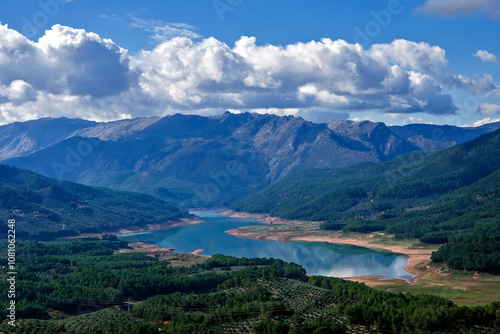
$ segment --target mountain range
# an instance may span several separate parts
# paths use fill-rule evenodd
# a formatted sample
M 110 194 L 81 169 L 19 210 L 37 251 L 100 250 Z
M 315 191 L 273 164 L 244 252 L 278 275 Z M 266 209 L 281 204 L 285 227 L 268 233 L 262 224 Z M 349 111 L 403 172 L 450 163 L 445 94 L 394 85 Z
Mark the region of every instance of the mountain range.
M 344 121 L 331 121 L 319 124 L 307 121 L 299 117 L 267 115 L 250 113 L 234 114 L 227 112 L 221 115 L 207 117 L 178 114 L 162 118 L 156 117 L 100 123 L 77 119 L 49 118 L 0 126 L 0 161 L 5 164 L 31 170 L 49 177 L 91 185 L 139 192 L 152 195 L 182 207 L 203 207 L 226 206 L 242 196 L 305 170 L 346 167 L 363 162 L 384 162 L 409 152 L 433 152 L 454 146 L 500 128 L 500 122 L 474 128 L 427 125 L 387 126 L 383 123 Z

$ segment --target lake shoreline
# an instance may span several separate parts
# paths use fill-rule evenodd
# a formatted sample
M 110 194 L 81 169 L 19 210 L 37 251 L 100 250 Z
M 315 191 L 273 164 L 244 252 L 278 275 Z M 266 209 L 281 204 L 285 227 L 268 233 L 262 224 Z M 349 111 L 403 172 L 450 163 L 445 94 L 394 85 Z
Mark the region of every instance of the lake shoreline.
M 269 224 L 244 225 L 235 225 L 244 227 L 230 227 L 220 230 L 229 236 L 232 228 L 234 235 L 246 239 L 250 238 L 292 243 L 301 242 L 325 242 L 358 246 L 385 252 L 392 252 L 406 256 L 408 263 L 405 267 L 405 271 L 418 276 L 410 280 L 403 275 L 393 276 L 400 278 L 392 279 L 381 276 L 366 276 L 360 275 L 341 278 L 347 280 L 360 282 L 380 291 L 409 293 L 418 294 L 425 293 L 447 298 L 452 300 L 459 305 L 485 305 L 498 299 L 500 288 L 500 276 L 484 273 L 459 271 L 447 268 L 443 263 L 431 263 L 430 255 L 436 247 L 421 244 L 416 240 L 395 240 L 392 235 L 376 232 L 370 234 L 348 233 L 320 230 L 321 222 L 299 221 L 289 221 L 263 215 L 255 215 L 243 213 L 236 213 L 234 218 L 248 218 L 257 220 Z M 174 252 L 168 253 L 168 249 L 156 250 L 161 260 L 165 260 L 174 266 L 188 266 L 202 262 L 208 258 L 191 252 L 204 248 L 201 243 L 193 246 L 186 254 Z M 148 244 L 143 251 L 156 256 L 154 244 Z M 207 224 L 199 224 L 202 220 L 196 220 L 182 224 L 197 224 L 201 226 Z M 230 211 L 216 210 L 226 216 L 233 215 Z M 149 228 L 154 228 L 159 226 L 150 224 Z M 166 227 L 173 227 L 171 223 Z
M 345 244 L 377 250 L 389 251 L 397 254 L 401 254 L 407 257 L 408 265 L 404 267 L 407 272 L 417 276 L 410 280 L 413 284 L 422 276 L 422 272 L 418 268 L 422 266 L 426 266 L 430 261 L 431 254 L 438 248 L 425 248 L 412 245 L 400 245 L 377 242 L 375 237 L 381 233 L 361 235 L 355 238 L 343 237 L 337 232 L 324 231 L 319 229 L 306 231 L 298 229 L 290 233 L 290 229 L 279 228 L 278 231 L 262 230 L 257 231 L 244 228 L 239 228 L 226 231 L 227 233 L 237 237 L 247 238 L 257 240 L 270 240 L 284 242 L 325 242 L 335 244 Z M 222 215 L 237 218 L 251 218 L 259 221 L 268 223 L 269 227 L 277 225 L 291 225 L 299 223 L 303 225 L 314 224 L 318 225 L 322 222 L 312 222 L 296 220 L 290 221 L 276 217 L 272 217 L 266 214 L 255 214 L 243 212 L 235 212 L 231 210 L 219 211 Z M 360 276 L 343 278 L 354 281 L 362 281 L 371 286 L 378 285 L 378 282 L 383 281 L 380 276 Z M 323 234 L 324 235 L 315 235 L 315 232 Z M 281 233 L 280 229 L 288 233 Z
M 167 221 L 163 223 L 149 224 L 139 227 L 115 229 L 98 233 L 88 233 L 79 235 L 71 238 L 77 238 L 100 237 L 105 234 L 112 235 L 132 233 L 147 232 L 151 231 L 168 229 L 176 227 L 193 225 L 196 224 L 205 223 L 205 220 L 200 220 L 198 216 L 198 218 L 183 218 L 179 220 L 173 221 Z
M 205 223 L 205 221 L 197 218 L 195 219 L 191 219 L 185 218 L 178 221 L 168 221 L 164 223 L 156 224 L 148 224 L 143 227 L 139 227 L 131 229 L 121 229 L 116 232 L 112 232 L 109 234 L 123 234 L 130 233 L 145 232 L 150 231 L 167 229 L 176 227 L 192 225 L 196 224 Z

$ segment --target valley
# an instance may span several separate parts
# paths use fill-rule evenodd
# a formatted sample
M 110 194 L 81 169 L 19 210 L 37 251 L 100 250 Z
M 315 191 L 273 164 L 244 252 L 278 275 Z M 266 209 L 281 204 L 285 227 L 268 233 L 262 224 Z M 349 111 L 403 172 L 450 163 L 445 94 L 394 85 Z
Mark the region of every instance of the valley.
M 170 332 L 263 333 L 268 329 L 285 333 L 313 333 L 321 328 L 336 333 L 379 333 L 441 331 L 445 333 L 494 333 L 500 326 L 497 317 L 500 286 L 499 220 L 500 166 L 500 131 L 491 126 L 475 130 L 490 132 L 462 144 L 444 139 L 476 135 L 466 129 L 422 127 L 397 128 L 393 133 L 387 126 L 368 122 L 331 122 L 319 126 L 296 118 L 227 113 L 217 117 L 173 117 L 135 120 L 104 124 L 73 121 L 75 134 L 53 136 L 54 144 L 42 141 L 29 152 L 17 147 L 4 162 L 16 165 L 42 160 L 44 168 L 55 162 L 75 163 L 65 175 L 77 175 L 80 169 L 87 171 L 73 180 L 92 184 L 93 171 L 117 168 L 123 172 L 134 165 L 135 176 L 116 187 L 108 183 L 91 186 L 53 178 L 7 165 L 0 165 L 0 218 L 16 218 L 21 262 L 19 281 L 22 287 L 18 309 L 25 332 L 56 333 L 64 331 L 111 331 L 157 333 L 159 329 Z M 165 174 L 187 197 L 176 197 L 170 185 L 159 192 L 146 185 L 162 186 Z M 322 150 L 321 146 L 349 148 L 355 159 L 337 162 L 334 158 L 347 152 Z M 436 130 L 449 131 L 437 145 L 421 138 Z M 204 208 L 227 204 L 225 209 L 196 211 L 181 208 L 195 203 Z M 176 171 L 165 169 L 159 175 L 157 166 L 176 166 Z M 208 195 L 210 201 L 192 202 L 194 197 Z M 253 144 L 237 137 L 248 138 L 248 131 L 254 131 Z M 93 145 L 89 155 L 81 155 L 83 146 Z M 63 146 L 79 148 L 81 152 L 62 150 Z M 135 192 L 119 190 L 129 183 Z M 196 125 L 214 130 L 201 133 Z M 115 316 L 123 320 L 118 324 L 110 320 Z M 102 316 L 103 322 L 88 320 Z M 189 124 L 190 131 L 180 133 Z
M 163 249 L 175 249 L 175 253 L 194 253 L 206 255 L 222 254 L 232 256 L 251 258 L 256 257 L 279 259 L 301 265 L 311 275 L 318 275 L 342 277 L 354 275 L 358 276 L 367 275 L 379 275 L 389 278 L 407 279 L 409 275 L 403 268 L 407 263 L 402 255 L 379 252 L 362 247 L 346 246 L 317 242 L 281 242 L 284 240 L 253 240 L 246 238 L 237 238 L 227 233 L 228 230 L 247 227 L 259 229 L 266 226 L 253 219 L 241 219 L 223 216 L 213 210 L 207 211 L 191 211 L 206 223 L 176 228 L 141 233 L 117 234 L 119 240 L 136 243 L 140 241 L 155 245 Z

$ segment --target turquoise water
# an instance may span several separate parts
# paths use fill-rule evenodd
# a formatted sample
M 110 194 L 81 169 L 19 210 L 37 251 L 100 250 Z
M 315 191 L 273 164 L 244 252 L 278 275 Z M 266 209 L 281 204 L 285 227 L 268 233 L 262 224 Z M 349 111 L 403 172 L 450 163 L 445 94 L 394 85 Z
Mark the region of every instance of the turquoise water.
M 389 253 L 383 253 L 360 247 L 347 245 L 340 245 L 318 242 L 286 242 L 254 240 L 236 237 L 225 233 L 225 231 L 243 226 L 263 224 L 253 219 L 246 219 L 227 217 L 221 215 L 213 211 L 192 211 L 207 223 L 139 233 L 119 234 L 119 239 L 127 241 L 142 241 L 151 243 L 163 248 L 175 248 L 178 253 L 187 253 L 199 249 L 205 250 L 200 254 L 211 255 L 219 253 L 239 257 L 255 257 L 278 258 L 285 261 L 298 263 L 304 267 L 309 275 L 318 275 L 340 277 L 369 276 L 381 276 L 388 279 L 393 278 L 409 279 L 415 276 L 402 269 L 408 264 L 405 256 Z

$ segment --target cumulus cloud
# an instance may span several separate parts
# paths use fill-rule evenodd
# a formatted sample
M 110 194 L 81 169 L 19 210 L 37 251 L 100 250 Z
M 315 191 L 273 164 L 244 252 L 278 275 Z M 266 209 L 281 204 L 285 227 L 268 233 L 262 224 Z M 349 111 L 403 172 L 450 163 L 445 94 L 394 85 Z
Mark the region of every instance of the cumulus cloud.
M 136 75 L 129 67 L 130 58 L 125 51 L 110 40 L 103 39 L 97 35 L 77 29 L 56 25 L 46 32 L 36 43 L 4 25 L 0 25 L 0 123 L 6 123 L 15 120 L 23 120 L 45 116 L 64 116 L 101 119 L 100 115 L 107 114 L 115 119 L 122 114 L 118 111 L 111 111 L 102 108 L 111 100 L 137 85 L 135 79 Z
M 423 42 L 418 43 L 407 41 L 402 39 L 398 39 L 389 44 L 377 44 L 372 47 L 372 52 L 376 58 L 388 59 L 403 66 L 407 67 L 426 73 L 438 76 L 446 67 L 447 63 L 445 51 L 437 46 L 431 46 L 427 43 Z
M 473 55 L 480 59 L 484 62 L 488 62 L 493 64 L 497 64 L 499 63 L 498 58 L 494 55 L 484 50 L 479 50 Z
M 132 77 L 128 66 L 129 60 L 124 49 L 120 48 L 110 40 L 102 39 L 97 35 L 80 30 L 58 25 L 54 26 L 36 43 L 29 40 L 20 34 L 0 24 L 0 85 L 8 85 L 17 80 L 21 80 L 37 90 L 45 93 L 89 96 L 97 98 L 113 95 L 128 89 Z
M 365 116 L 361 118 L 359 117 L 355 117 L 351 119 L 352 121 L 357 122 L 362 122 L 366 121 L 373 122 L 377 122 L 369 116 Z
M 500 105 L 485 103 L 481 103 L 478 108 L 477 112 L 482 115 L 492 116 L 493 115 L 499 115 L 500 113 Z
M 423 119 L 419 117 L 410 116 L 408 120 L 404 121 L 405 124 L 416 124 L 423 123 Z
M 385 116 L 385 117 L 393 119 L 401 119 L 403 118 L 401 114 L 397 113 L 391 113 L 393 114 L 387 113 L 383 115 Z
M 22 80 L 14 80 L 8 85 L 4 85 L 0 86 L 0 100 L 9 101 L 15 104 L 23 103 L 29 101 L 35 101 L 37 94 L 31 85 Z
M 473 79 L 466 76 L 460 75 L 456 75 L 445 78 L 446 84 L 452 88 L 459 88 L 464 89 L 471 93 L 490 93 L 494 91 L 497 87 L 495 84 L 492 76 L 488 74 L 484 74 L 480 75 L 475 75 Z
M 458 110 L 445 88 L 456 87 L 478 92 L 492 94 L 496 87 L 491 76 L 484 75 L 471 78 L 448 75 L 446 53 L 441 47 L 398 39 L 388 44 L 375 44 L 369 49 L 341 40 L 325 39 L 281 46 L 259 45 L 254 37 L 241 37 L 232 47 L 214 38 L 198 40 L 193 36 L 168 38 L 153 49 L 132 56 L 110 40 L 82 30 L 56 25 L 37 41 L 33 42 L 6 26 L 0 25 L 0 123 L 28 117 L 63 116 L 102 120 L 178 113 L 216 114 L 228 109 L 297 115 L 315 121 L 331 119 L 347 119 L 350 112 L 363 111 L 379 112 L 399 118 L 404 114 L 423 112 L 436 115 L 454 114 Z
M 423 44 L 397 40 L 386 49 L 381 45 L 376 45 L 370 50 L 365 50 L 359 45 L 350 44 L 342 40 L 333 41 L 329 39 L 281 46 L 268 45 L 258 46 L 254 37 L 242 37 L 233 48 L 211 37 L 198 43 L 186 38 L 177 38 L 163 43 L 153 50 L 144 52 L 132 64 L 143 71 L 140 78 L 140 86 L 153 97 L 167 97 L 167 102 L 177 108 L 202 108 L 213 107 L 237 109 L 278 108 L 330 108 L 338 110 L 373 110 L 389 112 L 427 112 L 437 114 L 453 113 L 456 109 L 450 97 L 442 92 L 442 88 L 431 76 L 411 70 L 432 70 L 445 65 L 444 53 L 435 48 Z M 422 56 L 427 51 L 429 56 Z
M 488 117 L 488 118 L 483 119 L 473 123 L 464 125 L 461 127 L 475 127 L 484 126 L 482 125 L 493 123 L 500 122 L 500 118 L 496 119 L 492 119 Z
M 449 17 L 473 13 L 480 13 L 492 17 L 496 19 L 500 19 L 500 2 L 497 0 L 427 0 L 425 4 L 415 10 L 419 13 L 424 13 L 441 15 Z

